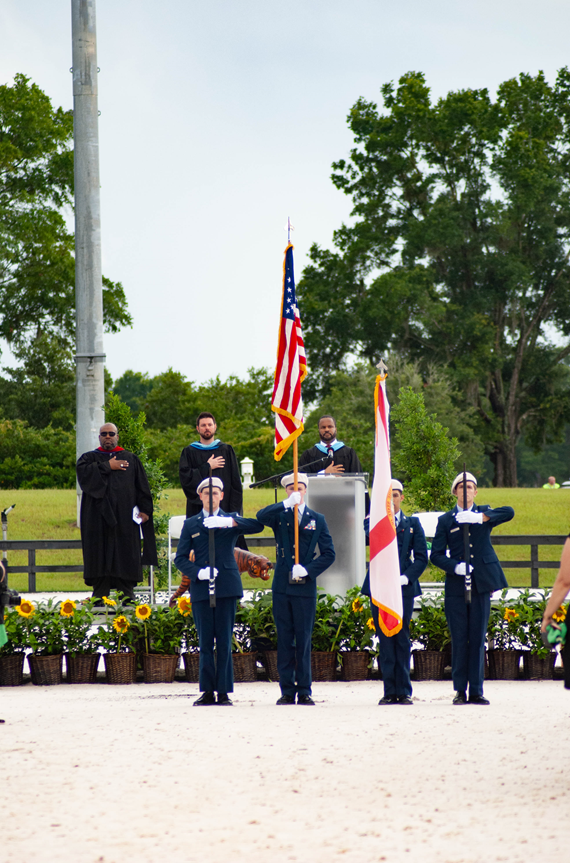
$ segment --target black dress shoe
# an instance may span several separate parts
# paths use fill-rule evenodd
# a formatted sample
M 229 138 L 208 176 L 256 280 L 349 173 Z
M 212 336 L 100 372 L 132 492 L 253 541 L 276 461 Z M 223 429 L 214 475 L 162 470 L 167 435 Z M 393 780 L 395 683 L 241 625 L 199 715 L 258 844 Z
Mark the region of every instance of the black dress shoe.
M 397 696 L 395 695 L 385 695 L 380 699 L 378 704 L 381 705 L 396 704 L 397 702 Z
M 398 697 L 398 704 L 407 705 L 412 705 L 413 701 L 411 697 L 407 695 L 403 695 Z
M 315 705 L 315 703 L 311 696 L 307 695 L 298 695 L 297 700 L 297 704 L 300 705 Z
M 490 704 L 489 700 L 488 700 L 482 696 L 478 695 L 470 695 L 468 699 L 468 704 L 488 705 Z
M 453 700 L 453 705 L 461 705 L 466 704 L 467 701 L 465 692 L 457 691 Z
M 284 694 L 277 700 L 276 705 L 291 705 L 295 704 L 295 697 L 290 695 L 286 695 Z
M 216 704 L 214 692 L 210 691 L 205 691 L 193 704 L 196 706 L 212 705 Z
M 220 693 L 219 691 L 217 701 L 218 706 L 219 705 L 233 705 L 233 704 L 229 697 L 227 693 Z

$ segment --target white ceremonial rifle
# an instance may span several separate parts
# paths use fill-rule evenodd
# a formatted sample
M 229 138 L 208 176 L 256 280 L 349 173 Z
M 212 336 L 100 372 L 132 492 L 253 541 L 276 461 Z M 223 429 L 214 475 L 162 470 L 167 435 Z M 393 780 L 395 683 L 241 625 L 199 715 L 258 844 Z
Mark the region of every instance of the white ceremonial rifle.
M 212 609 L 216 606 L 215 583 L 215 537 L 214 533 L 216 529 L 209 528 L 209 566 L 210 570 L 209 583 L 209 604 Z M 209 477 L 209 516 L 213 516 L 213 505 L 212 492 L 213 488 L 212 481 L 212 467 L 210 464 L 209 468 L 210 472 Z
M 466 604 L 471 604 L 471 584 L 470 561 L 470 531 L 468 523 L 464 523 L 463 528 L 464 554 L 466 564 L 465 583 L 465 600 Z M 467 509 L 467 486 L 466 465 L 464 462 L 463 471 L 463 508 L 465 512 Z

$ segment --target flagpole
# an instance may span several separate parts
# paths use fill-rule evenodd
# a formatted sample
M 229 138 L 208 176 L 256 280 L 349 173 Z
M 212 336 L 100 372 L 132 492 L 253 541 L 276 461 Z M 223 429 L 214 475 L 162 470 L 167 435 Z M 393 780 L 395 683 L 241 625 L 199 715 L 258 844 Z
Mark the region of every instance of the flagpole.
M 298 509 L 297 503 L 294 508 L 294 531 L 295 553 L 295 564 L 299 564 L 299 532 Z M 298 439 L 295 437 L 293 444 L 293 462 L 294 484 L 294 491 L 298 491 Z

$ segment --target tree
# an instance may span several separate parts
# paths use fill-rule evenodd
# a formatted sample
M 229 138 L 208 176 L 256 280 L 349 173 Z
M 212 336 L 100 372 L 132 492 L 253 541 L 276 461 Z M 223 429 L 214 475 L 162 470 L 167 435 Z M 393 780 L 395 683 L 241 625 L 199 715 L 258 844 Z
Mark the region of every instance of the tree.
M 67 229 L 65 219 L 73 203 L 73 112 L 53 107 L 48 96 L 26 76 L 17 74 L 13 86 L 0 85 L 0 339 L 5 339 L 18 359 L 29 358 L 37 341 L 45 336 L 60 343 L 63 352 L 61 361 L 70 365 L 75 338 L 75 282 L 74 239 Z M 114 332 L 132 323 L 122 285 L 103 277 L 103 305 L 105 330 Z
M 327 393 L 333 374 L 351 353 L 375 363 L 390 348 L 419 363 L 425 372 L 431 362 L 447 367 L 464 398 L 477 410 L 477 430 L 493 463 L 495 485 L 517 485 L 516 445 L 522 434 L 532 440 L 555 441 L 562 432 L 568 403 L 564 345 L 569 321 L 568 208 L 569 72 L 562 68 L 553 87 L 540 72 L 536 77 L 523 74 L 500 85 L 495 102 L 486 89 L 451 92 L 433 104 L 423 74 L 412 72 L 382 87 L 384 111 L 378 112 L 377 105 L 359 98 L 347 118 L 356 143 L 349 159 L 334 163 L 333 184 L 352 197 L 354 222 L 334 233 L 335 252 L 313 245 L 298 291 L 309 363 L 323 393 Z
M 114 382 L 113 391 L 124 403 L 126 403 L 135 414 L 142 410 L 148 395 L 153 386 L 153 382 L 147 374 L 128 370 Z

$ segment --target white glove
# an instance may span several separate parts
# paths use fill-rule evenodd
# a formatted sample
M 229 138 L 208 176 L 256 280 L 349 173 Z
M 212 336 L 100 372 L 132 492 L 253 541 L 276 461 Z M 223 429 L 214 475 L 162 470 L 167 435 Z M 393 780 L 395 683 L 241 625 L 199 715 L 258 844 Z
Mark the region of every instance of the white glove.
M 203 581 L 210 579 L 210 567 L 206 567 L 199 570 L 198 575 L 198 579 Z M 218 574 L 217 568 L 213 568 L 214 579 Z
M 401 586 L 405 586 L 409 584 L 409 580 L 407 576 L 405 575 L 401 575 Z
M 301 496 L 299 492 L 294 491 L 290 495 L 283 503 L 285 509 L 293 509 L 294 505 L 299 505 L 301 502 Z
M 460 524 L 483 524 L 483 514 L 472 510 L 467 510 L 463 511 L 459 511 L 456 515 L 456 521 Z
M 306 576 L 308 572 L 304 566 L 300 564 L 294 564 L 292 571 L 292 578 L 295 580 L 300 580 Z M 297 493 L 292 493 L 295 494 Z
M 466 562 L 459 562 L 455 567 L 455 571 L 454 571 L 457 575 L 464 576 L 466 575 Z M 474 569 L 472 565 L 469 565 L 469 572 L 471 573 Z
M 229 516 L 226 517 L 222 516 L 213 516 L 215 515 L 205 517 L 203 523 L 206 528 L 229 528 L 233 526 L 233 517 Z

